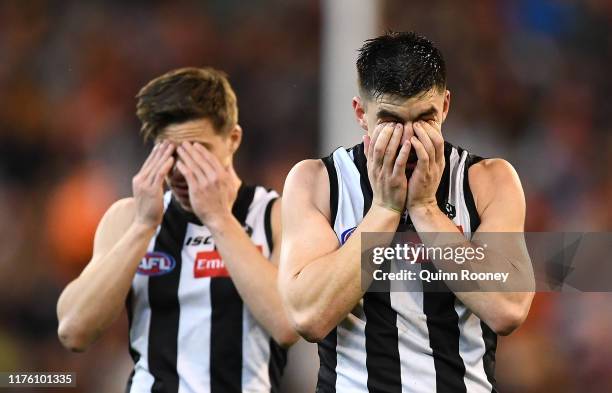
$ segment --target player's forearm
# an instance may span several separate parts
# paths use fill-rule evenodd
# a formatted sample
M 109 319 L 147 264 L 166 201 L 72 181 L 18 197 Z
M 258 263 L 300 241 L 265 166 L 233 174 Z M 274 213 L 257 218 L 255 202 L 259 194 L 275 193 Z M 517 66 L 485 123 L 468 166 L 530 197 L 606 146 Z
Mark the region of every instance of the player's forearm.
M 364 267 L 361 263 L 362 247 L 362 234 L 369 232 L 388 232 L 390 239 L 398 225 L 400 217 L 398 213 L 374 204 L 371 209 L 345 244 L 334 252 L 306 263 L 304 267 L 282 283 L 281 287 L 285 289 L 285 300 L 295 326 L 304 337 L 311 341 L 318 341 L 324 338 L 333 327 L 340 323 L 363 296 L 365 290 L 362 280 L 362 271 Z M 289 258 L 299 258 L 299 255 L 288 255 Z
M 133 224 L 117 244 L 97 264 L 88 266 L 77 279 L 68 285 L 59 298 L 57 308 L 57 312 L 59 323 L 58 334 L 63 344 L 73 350 L 84 350 L 114 321 L 121 311 L 139 262 L 145 253 L 155 229 Z
M 281 346 L 288 346 L 294 343 L 298 337 L 291 325 L 283 308 L 278 291 L 277 282 L 278 268 L 268 261 L 251 241 L 240 224 L 233 216 L 230 215 L 208 226 L 212 233 L 218 250 L 222 257 L 225 265 L 241 297 L 251 312 L 258 321 Z
M 535 284 L 528 253 L 516 252 L 524 248 L 522 233 L 488 234 L 475 234 L 473 240 L 478 237 L 478 243 L 467 240 L 450 219 L 435 206 L 411 210 L 411 219 L 424 245 L 429 248 L 463 248 L 462 253 L 456 255 L 467 255 L 465 250 L 472 249 L 471 255 L 482 255 L 478 260 L 459 264 L 452 260 L 432 260 L 437 270 L 447 273 L 452 273 L 461 278 L 464 271 L 478 275 L 482 273 L 489 274 L 507 274 L 503 280 L 480 280 L 473 283 L 462 280 L 445 282 L 462 303 L 499 334 L 509 334 L 524 321 L 530 306 Z

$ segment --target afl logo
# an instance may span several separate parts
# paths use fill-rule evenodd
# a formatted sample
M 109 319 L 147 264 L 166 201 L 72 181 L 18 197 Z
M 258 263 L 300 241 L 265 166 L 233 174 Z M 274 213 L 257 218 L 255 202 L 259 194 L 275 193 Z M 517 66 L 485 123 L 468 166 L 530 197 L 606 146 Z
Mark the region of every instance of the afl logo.
M 356 227 L 352 227 L 352 228 L 346 230 L 342 233 L 340 238 L 341 242 L 341 245 L 343 245 L 348 239 L 356 229 Z
M 143 275 L 152 276 L 163 275 L 171 272 L 175 267 L 176 263 L 173 257 L 163 252 L 148 252 L 143 258 L 138 266 L 137 273 Z

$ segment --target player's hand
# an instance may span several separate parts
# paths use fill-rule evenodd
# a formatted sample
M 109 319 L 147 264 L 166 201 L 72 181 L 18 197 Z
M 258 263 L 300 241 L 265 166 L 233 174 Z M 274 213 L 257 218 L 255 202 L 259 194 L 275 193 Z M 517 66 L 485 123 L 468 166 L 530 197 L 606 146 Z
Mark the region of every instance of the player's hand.
M 177 149 L 179 157 L 177 168 L 185 178 L 187 182 L 191 207 L 200 220 L 208 226 L 213 228 L 221 220 L 231 216 L 231 196 L 233 192 L 230 174 L 228 170 L 222 166 L 216 157 L 199 143 L 183 142 Z
M 378 125 L 371 136 L 364 136 L 364 149 L 367 159 L 368 176 L 373 190 L 373 203 L 397 212 L 401 214 L 405 208 L 407 191 L 406 165 L 411 147 L 411 142 L 406 136 L 409 130 L 400 123 L 383 123 Z
M 409 180 L 407 206 L 410 212 L 412 209 L 422 207 L 437 207 L 436 193 L 445 167 L 444 146 L 444 140 L 441 133 L 440 123 L 432 120 L 427 122 L 423 121 L 414 122 L 413 127 L 415 134 L 410 140 L 416 152 L 418 160 L 415 168 Z
M 161 143 L 156 144 L 138 173 L 133 178 L 132 182 L 133 194 L 137 209 L 135 217 L 136 222 L 151 228 L 155 228 L 161 223 L 163 215 L 163 186 L 165 177 L 169 172 L 173 165 L 174 161 L 172 155 L 174 151 L 174 145 L 166 141 Z

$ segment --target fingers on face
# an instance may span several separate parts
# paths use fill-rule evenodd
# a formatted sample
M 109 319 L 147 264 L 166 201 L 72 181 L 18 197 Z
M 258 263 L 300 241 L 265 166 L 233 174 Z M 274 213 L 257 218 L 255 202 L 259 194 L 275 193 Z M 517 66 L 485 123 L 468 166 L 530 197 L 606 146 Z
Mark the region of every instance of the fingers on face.
M 398 155 L 393 168 L 393 175 L 397 176 L 404 175 L 406 170 L 407 161 L 412 147 L 410 140 L 404 140 L 399 151 Z
M 158 156 L 160 152 L 163 148 L 165 141 L 160 143 L 156 143 L 152 150 L 144 162 L 140 170 L 139 174 L 143 176 L 144 178 L 148 178 L 148 176 L 152 169 L 153 164 Z
M 388 143 L 386 149 L 384 156 L 383 167 L 388 174 L 392 172 L 398 149 L 402 139 L 404 128 L 402 124 L 398 123 L 394 127 Z
M 381 132 L 387 125 L 387 123 L 382 123 L 378 125 L 377 125 L 372 135 L 369 139 L 368 152 L 369 153 L 367 156 L 368 160 L 373 159 L 374 152 L 374 148 L 376 145 L 376 143 Z
M 424 122 L 416 122 L 413 127 L 415 131 L 416 135 L 426 151 L 430 161 L 435 161 L 436 153 L 433 143 L 429 134 L 426 130 L 424 126 Z
M 387 147 L 395 129 L 395 123 L 387 123 L 383 129 L 380 132 L 373 146 L 373 159 L 375 164 L 379 165 L 383 163 Z
M 215 155 L 214 155 L 207 149 L 199 143 L 194 143 L 193 145 L 195 153 L 199 153 L 199 157 L 201 157 L 203 163 L 208 165 L 209 167 L 215 171 L 221 171 L 224 169 L 219 161 Z
M 423 144 L 417 136 L 413 136 L 410 141 L 416 152 L 418 160 L 417 161 L 417 168 L 424 170 L 429 170 L 429 156 Z
M 173 162 L 172 154 L 174 150 L 174 145 L 168 142 L 163 142 L 159 148 L 155 156 L 149 164 L 148 172 L 147 174 L 148 184 L 153 185 L 159 183 L 159 178 L 164 178 L 166 174 L 164 172 L 165 166 L 168 166 L 168 161 Z
M 444 162 L 444 140 L 441 131 L 440 127 L 440 123 L 434 120 L 430 120 L 424 124 L 423 122 L 423 127 L 428 134 L 434 146 L 435 150 L 435 159 L 438 164 Z
M 174 164 L 174 159 L 171 155 L 163 161 L 157 174 L 154 180 L 155 185 L 162 185 L 166 176 L 167 176 Z
M 199 165 L 194 156 L 193 148 L 190 143 L 184 141 L 177 149 L 181 163 L 184 170 L 179 169 L 186 178 L 185 173 L 186 172 L 193 176 L 193 180 L 202 181 L 206 181 L 206 176 L 203 171 L 201 165 Z M 178 169 L 178 163 L 177 166 Z
M 186 181 L 190 189 L 193 187 L 196 181 L 195 175 L 193 173 L 186 165 L 183 161 L 179 160 L 178 160 L 176 164 L 176 166 L 180 173 L 182 174 Z

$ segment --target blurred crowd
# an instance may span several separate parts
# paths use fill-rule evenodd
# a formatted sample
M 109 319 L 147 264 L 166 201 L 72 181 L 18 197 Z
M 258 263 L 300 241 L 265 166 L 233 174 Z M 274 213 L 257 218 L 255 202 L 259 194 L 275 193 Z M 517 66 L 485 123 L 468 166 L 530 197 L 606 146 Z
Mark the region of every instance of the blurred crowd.
M 400 0 L 388 0 L 383 17 L 385 26 L 398 30 L 417 30 L 436 42 L 445 54 L 451 97 L 451 111 L 443 129 L 445 138 L 485 157 L 503 157 L 512 163 L 520 175 L 527 199 L 526 231 L 612 231 L 612 77 L 612 2 L 604 0 L 478 0 L 469 2 L 413 0 L 408 3 Z M 500 340 L 497 371 L 501 393 L 594 392 L 612 391 L 612 347 L 609 336 L 612 331 L 612 294 L 562 294 L 540 293 L 536 297 L 527 321 L 515 334 Z
M 90 257 L 93 235 L 99 218 L 114 200 L 131 194 L 131 180 L 150 148 L 142 142 L 134 112 L 136 92 L 150 79 L 175 67 L 209 65 L 225 70 L 236 90 L 245 137 L 237 158 L 237 171 L 249 181 L 281 190 L 285 174 L 296 161 L 326 153 L 317 151 L 319 122 L 320 4 L 315 0 L 292 0 L 161 2 L 44 1 L 0 2 L 0 295 L 0 370 L 76 370 L 79 387 L 71 392 L 120 392 L 132 365 L 127 353 L 126 320 L 121 320 L 88 354 L 74 355 L 62 349 L 56 337 L 55 303 L 63 286 L 78 274 Z M 527 199 L 527 231 L 611 231 L 612 225 L 612 101 L 608 98 L 612 87 L 612 2 L 603 0 L 481 0 L 466 2 L 449 0 L 383 0 L 380 29 L 417 30 L 435 41 L 445 53 L 452 96 L 450 115 L 443 128 L 445 138 L 483 156 L 502 156 L 514 164 L 522 179 Z M 539 294 L 526 325 L 514 335 L 500 341 L 498 375 L 502 392 L 600 392 L 612 388 L 612 347 L 608 343 L 612 329 L 611 294 L 566 295 Z M 286 391 L 299 392 L 295 385 Z

